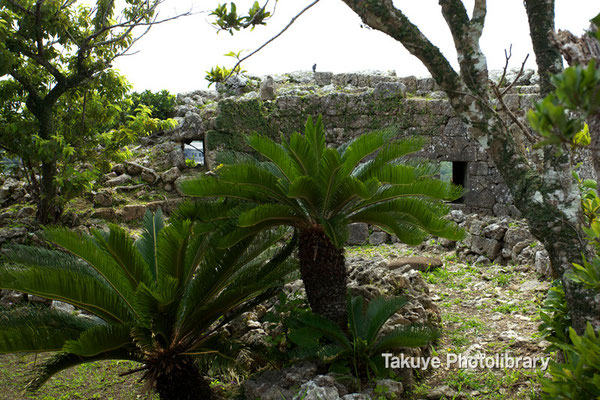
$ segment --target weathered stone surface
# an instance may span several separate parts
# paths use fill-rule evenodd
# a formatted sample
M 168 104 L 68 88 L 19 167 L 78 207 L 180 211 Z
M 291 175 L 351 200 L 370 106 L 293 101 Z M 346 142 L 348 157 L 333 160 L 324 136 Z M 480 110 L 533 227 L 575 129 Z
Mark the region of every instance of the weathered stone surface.
M 443 266 L 443 262 L 438 258 L 431 257 L 413 256 L 406 256 L 391 260 L 386 266 L 390 269 L 401 269 L 403 273 L 412 269 L 420 271 L 434 270 Z
M 178 167 L 172 167 L 172 168 L 166 171 L 161 174 L 161 180 L 165 183 L 173 184 L 181 175 L 181 173 Z
M 493 223 L 489 225 L 487 225 L 484 229 L 483 227 L 482 233 L 484 237 L 496 240 L 500 240 L 503 239 L 505 233 L 508 227 L 502 224 L 498 223 Z
M 263 101 L 270 101 L 274 99 L 275 97 L 275 83 L 272 77 L 270 76 L 266 76 L 268 77 L 264 78 L 260 85 L 260 99 Z
M 127 174 L 123 174 L 108 180 L 105 183 L 106 186 L 108 186 L 112 187 L 125 185 L 130 182 L 132 181 L 132 177 Z
M 369 238 L 369 232 L 368 225 L 364 223 L 353 223 L 349 225 L 349 232 L 350 230 L 349 237 L 347 243 L 349 245 L 361 245 L 366 244 Z
M 399 398 L 404 391 L 404 388 L 401 382 L 396 381 L 391 379 L 384 379 L 376 381 L 376 387 L 380 387 L 384 388 L 384 392 L 386 397 Z
M 25 206 L 18 210 L 16 217 L 19 218 L 25 218 L 33 216 L 36 214 L 36 208 L 31 206 Z
M 374 96 L 382 99 L 396 97 L 405 97 L 406 90 L 406 86 L 399 82 L 379 82 L 375 87 L 373 94 Z
M 552 271 L 549 256 L 546 250 L 540 250 L 535 252 L 535 256 L 534 263 L 535 267 L 535 271 L 542 276 L 550 278 L 552 275 Z
M 8 228 L 0 229 L 0 244 L 7 242 L 16 243 L 16 244 L 24 242 L 28 232 L 27 228 L 21 227 L 17 227 L 15 228 Z
M 158 180 L 158 176 L 155 172 L 151 171 L 144 170 L 141 174 L 141 179 L 145 182 L 151 184 L 153 184 Z
M 107 220 L 111 220 L 115 219 L 116 215 L 116 211 L 112 208 L 108 207 L 103 207 L 105 208 L 99 208 L 93 211 L 92 215 L 91 213 L 91 218 L 98 218 Z
M 486 255 L 488 258 L 493 259 L 497 256 L 502 247 L 501 243 L 497 240 L 485 238 L 480 236 L 473 236 L 471 244 L 471 249 L 475 254 Z
M 94 205 L 102 207 L 108 207 L 112 206 L 113 202 L 113 198 L 111 194 L 106 191 L 102 191 L 97 193 L 93 194 L 93 201 Z
M 455 398 L 456 394 L 456 391 L 448 386 L 446 385 L 442 385 L 444 386 L 439 386 L 433 389 L 431 389 L 427 395 L 427 399 L 432 400 L 444 399 L 448 399 Z
M 134 163 L 127 163 L 125 166 L 125 167 L 127 174 L 134 176 L 141 174 L 141 173 L 143 170 L 142 166 L 139 165 Z
M 59 301 L 53 300 L 51 304 L 51 308 L 57 310 L 69 313 L 71 313 L 75 311 L 75 307 L 73 305 Z
M 386 243 L 389 239 L 389 235 L 385 232 L 373 232 L 369 237 L 369 244 L 374 245 L 380 245 Z
M 146 205 L 126 205 L 121 209 L 116 212 L 116 216 L 120 219 L 124 221 L 129 221 L 138 220 L 142 218 L 144 214 L 146 209 Z

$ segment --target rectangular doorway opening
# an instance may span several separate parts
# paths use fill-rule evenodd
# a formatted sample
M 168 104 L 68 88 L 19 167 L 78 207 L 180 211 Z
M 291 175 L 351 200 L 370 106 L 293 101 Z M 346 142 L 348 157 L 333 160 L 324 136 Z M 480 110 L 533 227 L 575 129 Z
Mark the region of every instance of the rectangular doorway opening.
M 183 144 L 183 149 L 185 161 L 187 165 L 192 167 L 198 165 L 205 165 L 204 154 L 204 140 L 193 140 Z
M 467 166 L 467 162 L 463 161 L 442 161 L 440 164 L 440 180 L 462 186 L 464 189 L 466 186 Z M 464 203 L 464 196 L 458 199 L 453 201 L 453 203 Z

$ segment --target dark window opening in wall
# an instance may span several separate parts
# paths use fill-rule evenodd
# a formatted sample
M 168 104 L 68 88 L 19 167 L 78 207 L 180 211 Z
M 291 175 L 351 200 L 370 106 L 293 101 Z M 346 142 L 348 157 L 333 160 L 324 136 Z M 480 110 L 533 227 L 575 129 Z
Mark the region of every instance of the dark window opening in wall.
M 461 161 L 452 161 L 452 181 L 455 185 L 459 185 L 465 188 L 466 179 L 467 171 L 467 162 Z M 464 196 L 452 202 L 457 203 L 464 203 Z
M 461 161 L 444 161 L 440 163 L 440 179 L 445 182 L 450 182 L 456 185 L 460 185 L 464 188 L 465 187 L 467 171 L 467 162 Z M 464 197 L 462 197 L 452 202 L 454 203 L 464 203 Z
M 183 144 L 183 149 L 185 161 L 188 166 L 204 165 L 204 140 L 195 140 Z

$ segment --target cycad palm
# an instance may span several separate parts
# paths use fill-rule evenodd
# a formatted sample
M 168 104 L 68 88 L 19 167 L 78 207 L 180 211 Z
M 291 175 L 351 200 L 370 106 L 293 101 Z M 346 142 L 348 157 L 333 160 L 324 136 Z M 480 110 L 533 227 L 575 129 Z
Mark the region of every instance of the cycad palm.
M 309 303 L 313 311 L 333 320 L 342 326 L 346 325 L 346 270 L 343 246 L 349 236 L 349 223 L 362 222 L 377 226 L 408 244 L 418 244 L 429 234 L 452 239 L 461 239 L 461 232 L 457 226 L 442 218 L 449 210 L 442 200 L 454 200 L 460 196 L 460 188 L 433 178 L 436 170 L 422 165 L 407 165 L 400 162 L 401 158 L 420 149 L 424 142 L 420 139 L 394 140 L 389 132 L 381 131 L 365 134 L 337 149 L 326 146 L 324 129 L 320 116 L 315 125 L 309 116 L 304 135 L 296 133 L 278 143 L 264 136 L 253 134 L 247 137 L 247 144 L 268 161 L 262 163 L 246 161 L 221 167 L 217 171 L 217 176 L 207 176 L 182 183 L 181 188 L 188 196 L 242 199 L 246 204 L 242 211 L 236 206 L 239 229 L 223 238 L 221 246 L 227 246 L 264 230 L 283 225 L 295 227 L 299 232 L 299 264 Z
M 373 374 L 378 377 L 384 376 L 385 366 L 382 354 L 391 350 L 408 347 L 420 347 L 425 346 L 439 337 L 438 331 L 425 325 L 407 325 L 401 326 L 385 334 L 382 331 L 386 322 L 408 302 L 406 298 L 400 297 L 390 298 L 378 297 L 372 300 L 365 307 L 363 297 L 359 296 L 348 300 L 349 336 L 337 325 L 319 315 L 308 312 L 296 316 L 294 320 L 287 322 L 292 326 L 289 338 L 299 346 L 295 358 L 317 358 L 334 366 L 346 368 L 351 366 L 351 370 L 356 376 L 371 380 Z
M 265 232 L 250 240 L 244 240 L 225 250 L 216 249 L 202 227 L 183 219 L 165 227 L 160 212 L 154 215 L 148 212 L 145 217 L 143 237 L 136 241 L 122 228 L 113 225 L 108 232 L 96 232 L 89 238 L 64 229 L 50 229 L 46 232 L 49 240 L 71 253 L 23 246 L 13 247 L 8 254 L 10 263 L 0 268 L 0 286 L 5 289 L 16 290 L 66 302 L 95 315 L 97 319 L 83 319 L 70 313 L 46 309 L 16 309 L 0 313 L 0 352 L 34 352 L 55 351 L 59 353 L 37 369 L 38 375 L 30 384 L 30 389 L 37 389 L 54 373 L 78 364 L 103 359 L 127 359 L 144 363 L 145 379 L 154 386 L 162 399 L 211 399 L 210 389 L 194 361 L 193 355 L 214 353 L 220 327 L 252 303 L 281 283 L 281 279 L 296 267 L 288 256 L 295 244 L 291 242 L 278 252 L 273 245 L 282 238 L 283 231 Z

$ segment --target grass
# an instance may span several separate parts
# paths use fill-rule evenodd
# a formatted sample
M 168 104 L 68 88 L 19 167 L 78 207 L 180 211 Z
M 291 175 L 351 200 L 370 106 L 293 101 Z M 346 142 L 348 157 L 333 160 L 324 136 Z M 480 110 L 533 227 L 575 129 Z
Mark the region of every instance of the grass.
M 393 257 L 406 256 L 414 254 L 414 251 L 411 249 L 403 249 L 396 245 L 392 244 L 384 244 L 380 245 L 372 245 L 350 246 L 345 248 L 346 253 L 346 257 L 356 257 L 360 256 L 365 257 L 373 257 L 378 256 L 388 258 Z
M 32 393 L 24 393 L 24 388 L 34 366 L 42 362 L 45 356 L 25 355 L 0 355 L 0 398 L 5 399 L 67 400 L 83 399 L 126 400 L 139 400 L 143 399 L 152 400 L 158 399 L 157 396 L 145 394 L 143 383 L 139 383 L 140 373 L 121 377 L 118 375 L 140 366 L 136 363 L 127 361 L 104 361 L 85 364 L 58 373 L 42 386 L 39 391 Z

